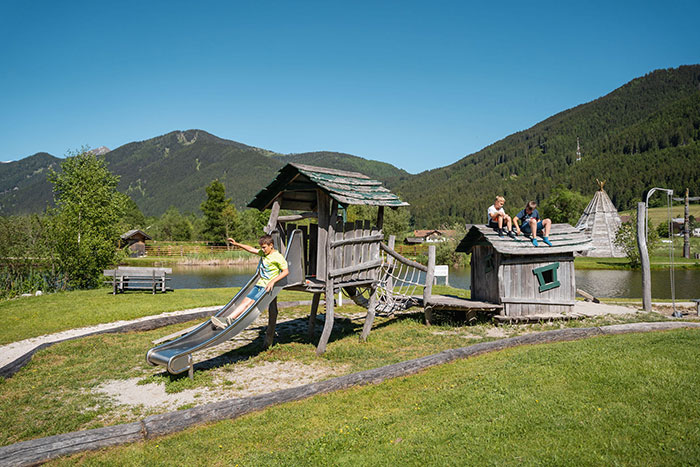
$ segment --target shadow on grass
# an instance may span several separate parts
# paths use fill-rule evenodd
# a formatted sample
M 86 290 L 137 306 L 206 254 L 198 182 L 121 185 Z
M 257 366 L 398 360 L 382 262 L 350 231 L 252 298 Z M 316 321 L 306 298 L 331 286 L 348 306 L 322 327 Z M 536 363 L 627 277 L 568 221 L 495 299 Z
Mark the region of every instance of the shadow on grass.
M 265 351 L 264 340 L 267 326 L 263 325 L 248 329 L 251 331 L 256 331 L 256 335 L 244 345 L 230 350 L 217 356 L 195 363 L 194 368 L 196 380 L 197 374 L 250 359 Z M 292 343 L 317 346 L 323 329 L 325 314 L 319 314 L 314 329 L 314 334 L 311 338 L 308 333 L 308 316 L 278 323 L 275 329 L 274 345 L 294 344 Z M 468 319 L 466 312 L 435 311 L 433 317 L 433 324 L 437 326 L 445 325 L 452 326 L 460 326 L 487 323 L 491 323 L 491 315 L 478 314 L 476 319 Z M 343 339 L 350 335 L 360 336 L 364 323 L 364 317 L 352 319 L 341 315 L 336 315 L 334 321 L 329 343 Z M 372 328 L 372 333 L 389 325 L 404 321 L 414 321 L 423 322 L 424 316 L 422 309 L 414 308 L 404 311 L 395 313 L 375 323 Z M 158 378 L 164 378 L 171 382 L 175 382 L 188 378 L 187 372 L 176 375 L 170 375 L 166 370 L 152 376 Z

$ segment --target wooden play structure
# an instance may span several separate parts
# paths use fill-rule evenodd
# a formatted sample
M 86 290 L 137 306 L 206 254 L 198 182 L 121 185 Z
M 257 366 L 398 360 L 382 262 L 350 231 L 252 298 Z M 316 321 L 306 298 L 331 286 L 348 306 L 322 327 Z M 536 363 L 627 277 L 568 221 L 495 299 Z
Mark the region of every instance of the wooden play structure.
M 424 265 L 406 258 L 395 251 L 393 236 L 385 245 L 383 230 L 384 209 L 388 207 L 394 209 L 408 205 L 376 181 L 362 174 L 299 164 L 289 164 L 282 168 L 273 182 L 257 194 L 248 206 L 262 210 L 271 209 L 271 214 L 265 231 L 273 235 L 280 250 L 284 253 L 286 237 L 297 228 L 302 234 L 305 281 L 285 288 L 313 293 L 313 297 L 309 323 L 309 336 L 313 336 L 321 293 L 326 297 L 324 326 L 317 348 L 318 355 L 325 351 L 334 323 L 334 301 L 329 298 L 342 291 L 356 303 L 368 309 L 361 336 L 363 340 L 368 337 L 376 313 L 388 314 L 415 306 L 424 307 L 426 323 L 430 324 L 434 310 L 448 310 L 464 312 L 474 318 L 477 311 L 495 312 L 502 309 L 501 303 L 462 299 L 432 294 L 435 265 L 435 246 L 429 246 L 428 264 Z M 351 205 L 377 206 L 376 219 L 351 222 L 343 222 L 344 212 Z M 265 343 L 271 346 L 277 315 L 277 306 L 274 300 L 269 309 L 269 321 Z M 303 211 L 297 214 L 283 216 L 279 215 L 281 209 Z M 308 225 L 297 225 L 303 219 L 313 219 Z
M 541 316 L 571 313 L 575 304 L 576 290 L 574 268 L 574 253 L 588 250 L 592 247 L 590 238 L 584 232 L 566 224 L 553 224 L 549 237 L 554 246 L 541 245 L 535 248 L 527 238 L 520 236 L 515 239 L 499 236 L 494 229 L 484 225 L 474 225 L 456 248 L 458 252 L 471 253 L 471 299 L 502 305 L 501 313 L 495 318 L 505 321 L 518 321 L 525 317 L 536 319 Z
M 389 249 L 396 261 L 412 262 L 402 257 L 382 243 L 384 236 L 382 230 L 385 207 L 396 208 L 408 205 L 376 181 L 362 174 L 299 164 L 289 164 L 282 168 L 273 182 L 257 194 L 248 206 L 262 210 L 271 209 L 271 214 L 265 231 L 272 235 L 281 251 L 285 251 L 288 235 L 297 228 L 302 232 L 304 282 L 287 288 L 312 293 L 313 297 L 309 325 L 309 335 L 313 336 L 321 293 L 326 297 L 325 323 L 317 349 L 319 354 L 324 352 L 333 327 L 334 309 L 333 296 L 342 290 L 358 303 L 369 307 L 362 335 L 363 340 L 369 334 L 379 300 L 377 291 L 382 265 L 382 253 Z M 344 223 L 344 211 L 351 205 L 377 206 L 376 219 Z M 271 343 L 277 316 L 277 306 L 274 300 L 269 309 L 269 321 L 266 345 Z M 279 216 L 281 209 L 302 212 L 298 214 Z M 301 219 L 312 219 L 308 225 L 296 225 Z M 366 296 L 360 294 L 362 290 L 367 292 Z

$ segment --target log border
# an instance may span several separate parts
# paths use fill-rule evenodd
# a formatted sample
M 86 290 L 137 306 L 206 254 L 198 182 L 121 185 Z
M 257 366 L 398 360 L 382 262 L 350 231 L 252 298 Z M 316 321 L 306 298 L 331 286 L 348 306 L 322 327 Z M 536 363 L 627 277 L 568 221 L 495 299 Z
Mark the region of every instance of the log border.
M 691 322 L 669 321 L 665 322 L 635 323 L 585 328 L 572 328 L 548 331 L 475 344 L 465 347 L 443 351 L 439 353 L 378 368 L 355 373 L 323 381 L 261 395 L 215 402 L 189 409 L 150 416 L 138 422 L 69 433 L 20 442 L 0 448 L 0 465 L 17 466 L 35 465 L 59 457 L 139 441 L 147 440 L 181 431 L 196 425 L 236 418 L 275 405 L 305 399 L 318 394 L 323 394 L 356 386 L 380 383 L 388 379 L 411 375 L 434 366 L 487 353 L 525 345 L 530 345 L 578 340 L 597 336 L 672 330 L 684 328 L 700 329 L 700 322 Z

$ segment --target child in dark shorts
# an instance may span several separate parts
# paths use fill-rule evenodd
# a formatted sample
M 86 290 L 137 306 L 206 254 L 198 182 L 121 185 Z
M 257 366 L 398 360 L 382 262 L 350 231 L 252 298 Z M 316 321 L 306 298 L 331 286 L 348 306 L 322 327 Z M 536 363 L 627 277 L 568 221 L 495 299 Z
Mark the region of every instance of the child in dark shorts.
M 537 205 L 536 201 L 531 201 L 514 217 L 514 223 L 518 234 L 521 233 L 520 223 L 522 223 L 522 233 L 531 236 L 531 240 L 534 246 L 538 246 L 538 242 L 535 235 L 542 232 L 543 242 L 551 247 L 552 245 L 549 239 L 549 235 L 551 227 L 551 220 L 549 219 L 540 220 L 538 210 L 536 209 Z

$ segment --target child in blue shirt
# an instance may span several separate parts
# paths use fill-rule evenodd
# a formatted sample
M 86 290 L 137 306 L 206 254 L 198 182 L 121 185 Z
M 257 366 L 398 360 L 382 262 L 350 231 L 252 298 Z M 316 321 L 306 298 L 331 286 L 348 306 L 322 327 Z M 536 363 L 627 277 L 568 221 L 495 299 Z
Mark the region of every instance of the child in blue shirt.
M 542 233 L 544 243 L 551 247 L 552 245 L 548 237 L 551 229 L 551 220 L 549 219 L 540 220 L 538 211 L 536 208 L 538 204 L 534 201 L 529 201 L 524 209 L 517 214 L 513 220 L 518 234 L 520 234 L 521 230 L 518 224 L 522 223 L 522 232 L 526 235 L 531 235 L 531 239 L 534 246 L 539 246 L 535 235 Z

